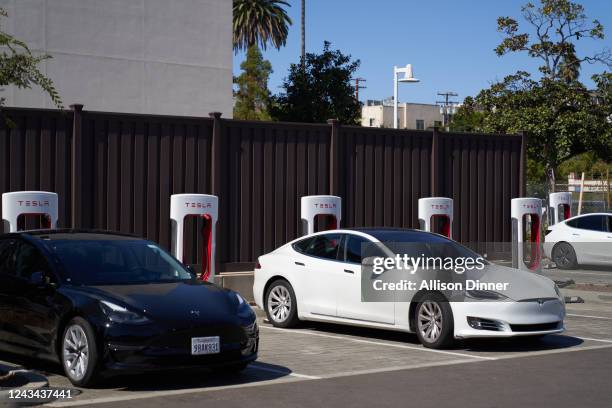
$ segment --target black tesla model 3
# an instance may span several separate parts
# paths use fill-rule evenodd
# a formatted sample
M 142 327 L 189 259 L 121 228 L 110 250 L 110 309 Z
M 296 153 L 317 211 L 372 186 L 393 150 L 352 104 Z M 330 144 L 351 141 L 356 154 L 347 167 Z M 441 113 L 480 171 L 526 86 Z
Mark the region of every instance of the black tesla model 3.
M 0 235 L 0 350 L 58 361 L 73 384 L 83 387 L 91 384 L 101 372 L 153 370 L 167 368 L 210 367 L 225 371 L 240 371 L 257 358 L 259 333 L 254 312 L 238 293 L 198 280 L 194 273 L 154 243 L 130 236 L 104 232 L 63 230 L 24 232 Z

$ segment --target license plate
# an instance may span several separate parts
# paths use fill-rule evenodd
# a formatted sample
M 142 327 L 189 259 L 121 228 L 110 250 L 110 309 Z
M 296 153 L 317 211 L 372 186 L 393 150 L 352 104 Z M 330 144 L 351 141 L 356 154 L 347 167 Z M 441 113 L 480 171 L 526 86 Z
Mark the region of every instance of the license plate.
M 219 354 L 220 350 L 220 339 L 219 336 L 207 337 L 191 338 L 191 354 L 194 355 Z

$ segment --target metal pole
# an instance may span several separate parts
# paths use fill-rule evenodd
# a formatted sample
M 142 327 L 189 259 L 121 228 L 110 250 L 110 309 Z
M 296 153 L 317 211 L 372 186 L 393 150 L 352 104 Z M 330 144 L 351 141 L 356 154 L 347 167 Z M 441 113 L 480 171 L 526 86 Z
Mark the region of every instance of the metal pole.
M 607 211 L 610 211 L 610 186 L 609 173 L 609 169 L 607 169 L 606 174 L 606 181 L 607 199 Z
M 581 215 L 583 198 L 584 187 L 585 177 L 585 172 L 582 172 L 580 190 L 579 197 L 578 210 L 578 214 L 576 215 Z
M 397 129 L 398 127 L 398 89 L 397 70 L 397 66 L 394 66 L 393 76 L 394 80 L 394 102 L 393 123 L 393 128 Z

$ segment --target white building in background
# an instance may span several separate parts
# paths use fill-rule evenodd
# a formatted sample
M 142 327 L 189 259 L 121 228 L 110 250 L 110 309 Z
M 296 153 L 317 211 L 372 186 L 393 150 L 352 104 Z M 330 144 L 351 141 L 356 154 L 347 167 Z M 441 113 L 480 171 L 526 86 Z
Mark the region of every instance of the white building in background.
M 65 105 L 82 102 L 87 110 L 138 113 L 204 116 L 213 111 L 221 111 L 226 118 L 232 116 L 232 1 L 226 0 L 0 0 L 0 6 L 6 10 L 9 16 L 2 19 L 1 28 L 27 43 L 34 52 L 46 52 L 54 57 L 41 65 L 42 71 L 53 80 Z M 6 106 L 44 108 L 53 108 L 51 100 L 38 89 L 24 90 L 7 87 L 0 94 L 6 98 Z
M 423 130 L 437 126 L 441 127 L 443 122 L 443 116 L 438 105 L 414 103 L 398 103 L 398 117 L 400 129 L 412 129 Z M 368 100 L 362 108 L 362 112 L 361 125 L 367 127 L 378 127 L 393 128 L 393 101 L 391 99 L 382 101 Z

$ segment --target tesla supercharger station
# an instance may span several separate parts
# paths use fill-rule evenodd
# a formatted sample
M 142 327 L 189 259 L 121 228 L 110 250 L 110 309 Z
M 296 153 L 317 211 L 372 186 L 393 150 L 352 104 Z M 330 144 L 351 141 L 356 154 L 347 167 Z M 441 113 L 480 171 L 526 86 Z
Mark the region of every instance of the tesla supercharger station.
M 315 196 L 305 196 L 301 198 L 301 211 L 302 229 L 303 235 L 311 234 L 320 230 L 328 230 L 340 228 L 341 216 L 341 198 L 336 196 L 324 195 L 317 195 Z M 322 229 L 316 227 L 322 225 Z
M 542 200 L 537 198 L 516 198 L 511 200 L 512 240 L 512 264 L 514 268 L 531 271 L 541 271 L 541 248 Z
M 172 227 L 172 254 L 178 259 L 185 263 L 185 256 L 184 251 L 185 241 L 185 223 L 188 218 L 192 217 L 203 221 L 201 229 L 198 233 L 202 236 L 202 246 L 201 250 L 202 258 L 202 265 L 201 276 L 202 280 L 213 281 L 215 276 L 216 227 L 218 216 L 218 196 L 199 194 L 176 194 L 171 196 L 170 215 Z
M 571 218 L 571 214 L 572 196 L 571 192 L 558 192 L 549 194 L 548 215 L 548 219 L 549 225 L 553 225 L 565 220 Z
M 26 229 L 26 218 L 33 217 L 39 220 L 41 228 L 50 229 L 57 227 L 58 213 L 58 195 L 52 192 L 36 191 L 21 191 L 19 192 L 10 192 L 2 194 L 2 223 L 7 225 L 4 232 L 14 232 Z
M 431 232 L 438 233 L 452 239 L 453 207 L 453 199 L 441 197 L 431 197 L 429 198 L 422 198 L 418 200 L 418 217 L 421 230 Z

